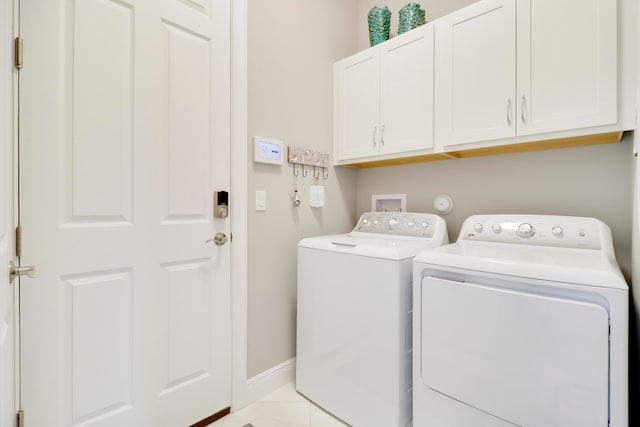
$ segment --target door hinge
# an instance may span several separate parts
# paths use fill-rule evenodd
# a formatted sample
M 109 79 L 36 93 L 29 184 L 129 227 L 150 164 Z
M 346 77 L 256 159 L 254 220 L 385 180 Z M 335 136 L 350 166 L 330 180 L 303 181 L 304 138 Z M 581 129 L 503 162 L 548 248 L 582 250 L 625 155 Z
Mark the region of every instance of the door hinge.
M 16 422 L 17 420 L 16 426 L 19 427 L 24 427 L 24 412 L 23 410 L 19 410 L 16 415 Z
M 19 37 L 15 38 L 14 52 L 15 60 L 15 68 L 19 70 L 22 69 L 23 65 L 23 39 Z
M 21 225 L 20 225 L 16 227 L 15 232 L 15 256 L 17 257 L 21 257 L 22 253 L 22 229 Z

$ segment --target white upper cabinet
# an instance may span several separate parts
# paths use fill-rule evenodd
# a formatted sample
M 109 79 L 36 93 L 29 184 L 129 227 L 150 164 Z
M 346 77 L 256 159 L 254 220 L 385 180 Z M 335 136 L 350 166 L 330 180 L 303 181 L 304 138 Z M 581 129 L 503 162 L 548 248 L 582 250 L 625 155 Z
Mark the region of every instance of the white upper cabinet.
M 517 0 L 517 38 L 518 66 L 517 81 L 518 135 L 525 135 L 611 124 L 617 122 L 617 0 Z
M 434 91 L 433 87 L 434 77 L 434 42 L 433 27 L 430 25 L 414 30 L 380 45 L 381 59 L 380 99 L 381 147 L 381 154 L 387 154 L 433 148 Z
M 450 145 L 511 137 L 515 135 L 516 48 L 515 39 L 516 12 L 514 0 L 486 0 L 472 5 L 442 18 L 435 22 L 436 52 L 436 140 L 444 145 Z
M 434 38 L 432 25 L 425 25 L 334 64 L 335 133 L 334 137 L 335 157 L 337 162 L 423 150 L 433 149 L 433 50 Z
M 379 108 L 380 84 L 379 80 L 380 70 L 379 64 L 380 60 L 378 49 L 373 48 L 365 50 L 334 65 L 334 104 L 335 130 L 336 158 L 341 160 L 364 157 L 378 154 Z
M 617 122 L 617 49 L 616 0 L 484 0 L 436 21 L 436 139 L 443 152 L 449 147 L 469 143 L 612 124 Z

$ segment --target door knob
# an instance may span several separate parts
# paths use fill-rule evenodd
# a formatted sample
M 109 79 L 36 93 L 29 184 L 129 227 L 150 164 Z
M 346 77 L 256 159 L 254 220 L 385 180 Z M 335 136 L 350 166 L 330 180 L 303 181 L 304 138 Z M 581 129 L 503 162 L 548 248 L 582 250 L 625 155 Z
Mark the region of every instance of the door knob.
M 10 282 L 12 284 L 16 276 L 20 276 L 25 275 L 30 278 L 36 278 L 39 274 L 35 266 L 31 266 L 17 267 L 14 263 L 12 259 L 9 264 Z
M 227 241 L 228 240 L 226 234 L 222 232 L 219 232 L 215 234 L 215 236 L 211 239 L 207 239 L 205 243 L 208 243 L 212 241 L 218 246 L 220 246 L 224 245 Z

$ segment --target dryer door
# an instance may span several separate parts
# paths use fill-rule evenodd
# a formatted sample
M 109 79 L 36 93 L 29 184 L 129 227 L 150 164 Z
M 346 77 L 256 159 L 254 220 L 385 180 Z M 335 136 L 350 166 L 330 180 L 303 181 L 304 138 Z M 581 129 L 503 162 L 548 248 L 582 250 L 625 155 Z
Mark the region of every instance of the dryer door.
M 426 386 L 482 411 L 519 425 L 530 427 L 567 426 L 607 426 L 608 417 L 609 315 L 604 307 L 594 303 L 544 295 L 539 288 L 528 291 L 525 286 L 505 287 L 424 277 L 421 288 L 422 317 L 421 322 L 421 377 Z

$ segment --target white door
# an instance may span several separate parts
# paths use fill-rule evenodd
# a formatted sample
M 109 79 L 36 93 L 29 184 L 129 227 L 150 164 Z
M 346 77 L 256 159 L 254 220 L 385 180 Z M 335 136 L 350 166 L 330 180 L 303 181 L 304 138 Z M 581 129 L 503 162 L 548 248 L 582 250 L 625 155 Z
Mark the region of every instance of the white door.
M 517 5 L 518 96 L 517 103 L 518 115 L 517 119 L 518 135 L 523 135 L 617 123 L 617 2 L 606 0 L 518 0 Z
M 516 2 L 509 0 L 485 0 L 471 5 L 459 11 L 446 16 L 435 22 L 435 62 L 436 130 L 436 141 L 445 147 L 474 142 L 515 136 L 516 128 L 515 116 L 516 60 Z
M 213 190 L 229 190 L 229 125 L 230 97 L 229 48 L 230 0 L 21 0 L 21 34 L 25 42 L 24 67 L 20 73 L 21 219 L 24 231 L 23 264 L 36 265 L 41 275 L 36 280 L 22 280 L 22 407 L 30 426 L 188 426 L 230 406 L 230 323 L 229 244 L 220 246 L 204 242 L 218 232 L 229 234 L 229 219 L 212 219 Z
M 381 154 L 388 154 L 433 148 L 434 129 L 433 124 L 434 111 L 433 88 L 434 76 L 434 40 L 433 25 L 426 25 L 388 41 L 380 46 L 381 57 L 380 64 L 381 69 L 380 92 Z
M 335 84 L 334 119 L 337 123 L 335 139 L 337 143 L 336 159 L 340 160 L 360 158 L 379 154 L 380 131 L 379 118 L 380 113 L 379 106 L 380 99 L 379 78 L 380 73 L 379 64 L 380 58 L 378 48 L 372 48 L 359 53 L 339 62 L 334 65 L 334 76 Z

